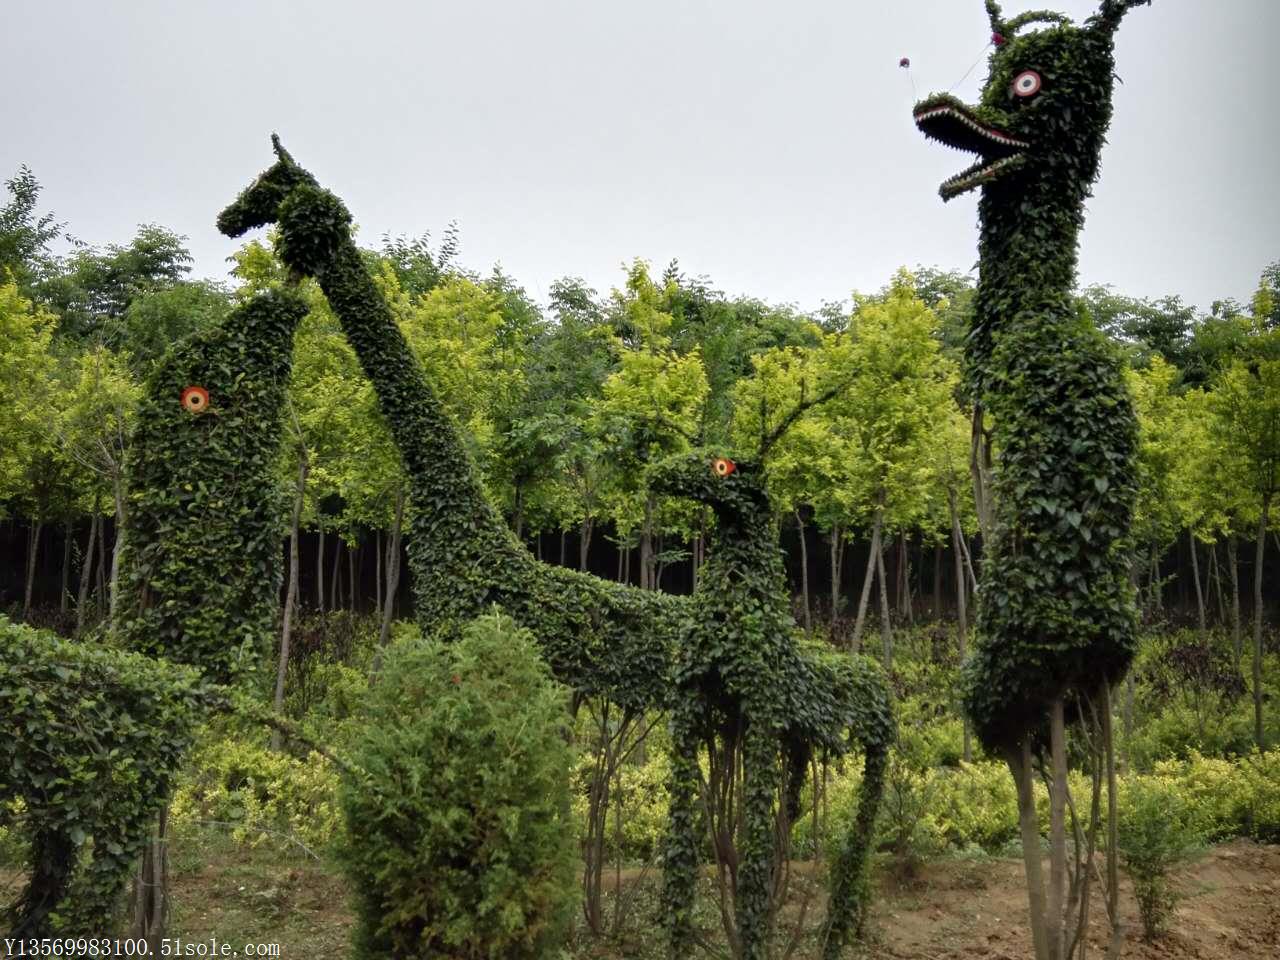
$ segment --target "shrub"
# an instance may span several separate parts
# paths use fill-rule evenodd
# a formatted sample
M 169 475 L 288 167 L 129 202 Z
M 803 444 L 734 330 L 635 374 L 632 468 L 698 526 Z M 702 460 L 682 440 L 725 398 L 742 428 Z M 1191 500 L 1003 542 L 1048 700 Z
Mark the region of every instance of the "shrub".
M 176 827 L 207 822 L 231 826 L 233 839 L 254 846 L 265 843 L 300 845 L 309 850 L 323 848 L 334 841 L 341 823 L 336 797 L 338 774 L 329 762 L 314 752 L 302 759 L 269 750 L 265 744 L 244 739 L 218 738 L 203 741 L 190 757 L 175 793 L 169 817 Z
M 556 952 L 577 893 L 577 871 L 568 785 L 572 757 L 567 741 L 567 694 L 554 682 L 529 633 L 496 612 L 473 621 L 454 644 L 412 639 L 390 649 L 379 681 L 372 686 L 351 753 L 363 772 L 345 780 L 339 794 L 348 830 L 341 856 L 357 898 L 356 956 L 363 958 L 543 958 Z
M 1132 881 L 1146 940 L 1152 940 L 1163 931 L 1180 897 L 1178 890 L 1169 877 L 1170 870 L 1204 842 L 1205 830 L 1194 804 L 1188 802 L 1176 784 L 1160 778 L 1135 777 L 1127 781 L 1122 791 L 1117 828 L 1117 841 L 1122 862 Z

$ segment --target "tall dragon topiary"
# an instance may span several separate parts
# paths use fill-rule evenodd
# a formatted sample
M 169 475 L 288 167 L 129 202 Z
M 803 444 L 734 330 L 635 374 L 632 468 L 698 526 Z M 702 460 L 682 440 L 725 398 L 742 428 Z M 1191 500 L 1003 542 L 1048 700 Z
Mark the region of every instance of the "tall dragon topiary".
M 733 924 L 726 924 L 734 956 L 750 960 L 767 957 L 780 876 L 775 850 L 786 851 L 789 826 L 798 811 L 807 765 L 814 749 L 837 755 L 844 752 L 846 730 L 864 751 L 864 768 L 857 815 L 833 866 L 830 903 L 824 929 L 824 957 L 835 958 L 863 924 L 868 896 L 867 866 L 894 723 L 888 686 L 880 666 L 867 658 L 801 648 L 789 601 L 790 594 L 761 463 L 696 452 L 664 461 L 650 471 L 653 489 L 710 506 L 717 520 L 693 597 L 693 613 L 681 638 L 672 699 L 673 760 L 670 787 L 671 818 L 665 856 L 663 904 L 672 960 L 690 955 L 698 857 L 697 820 L 700 747 L 706 746 L 710 769 L 705 806 L 718 865 L 731 875 Z M 741 763 L 741 780 L 732 772 Z
M 690 948 L 689 910 L 698 855 L 692 806 L 699 776 L 695 753 L 716 720 L 735 718 L 751 747 L 751 818 L 743 851 L 740 956 L 763 956 L 773 864 L 772 813 L 787 800 L 779 790 L 789 785 L 793 808 L 811 749 L 843 751 L 842 733 L 850 727 L 867 751 L 866 799 L 835 871 L 830 942 L 838 945 L 859 925 L 865 898 L 865 866 L 892 716 L 883 679 L 864 663 L 832 662 L 793 649 L 794 624 L 786 610 L 786 585 L 760 479 L 747 469 L 710 498 L 738 537 L 722 538 L 707 560 L 705 585 L 692 600 L 639 590 L 534 560 L 488 501 L 461 437 L 423 375 L 350 234 L 350 216 L 341 201 L 298 166 L 273 136 L 277 161 L 219 216 L 219 229 L 232 237 L 268 223 L 278 224 L 278 254 L 290 270 L 317 278 L 371 382 L 409 476 L 415 510 L 408 543 L 417 618 L 424 634 L 449 636 L 495 603 L 533 632 L 556 676 L 582 694 L 601 695 L 626 708 L 671 708 L 680 743 L 666 871 L 673 954 L 684 957 Z M 725 631 L 726 643 L 709 642 L 712 621 Z M 785 754 L 790 766 L 785 778 L 778 766 Z M 733 677 L 715 692 L 716 676 Z
M 1111 119 L 1115 32 L 1127 10 L 1148 0 L 1103 0 L 1097 13 L 1079 26 L 1059 14 L 1039 11 L 1005 19 L 995 0 L 987 0 L 994 49 L 980 104 L 968 106 L 949 94 L 932 95 L 914 106 L 915 123 L 928 137 L 980 156 L 977 164 L 941 184 L 944 201 L 979 188 L 980 274 L 965 359 L 966 384 L 975 402 L 975 478 L 985 541 L 975 650 L 966 667 L 965 704 L 983 745 L 1005 757 L 1018 785 L 1036 954 L 1042 960 L 1068 957 L 1082 936 L 1063 923 L 1062 807 L 1065 796 L 1065 719 L 1099 705 L 1100 724 L 1109 731 L 1109 689 L 1126 671 L 1135 652 L 1135 614 L 1128 574 L 1128 533 L 1135 497 L 1136 423 L 1117 355 L 1072 299 L 1083 205 L 1098 174 L 1100 152 Z M 1052 790 L 1050 892 L 1044 900 L 1031 787 L 1032 757 L 1047 742 L 1058 789 Z M 1048 25 L 1034 32 L 1019 32 L 1034 22 Z

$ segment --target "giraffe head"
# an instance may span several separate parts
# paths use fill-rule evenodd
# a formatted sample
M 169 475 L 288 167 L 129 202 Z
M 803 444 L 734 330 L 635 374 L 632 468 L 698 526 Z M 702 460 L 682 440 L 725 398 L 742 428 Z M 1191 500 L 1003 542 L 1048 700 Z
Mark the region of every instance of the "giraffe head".
M 239 195 L 236 200 L 219 214 L 217 224 L 218 230 L 229 237 L 239 237 L 249 230 L 278 221 L 281 205 L 294 189 L 305 184 L 315 187 L 317 181 L 310 173 L 298 166 L 290 155 L 282 146 L 277 135 L 272 133 L 272 145 L 278 161 L 256 178 L 254 182 Z
M 933 94 L 917 104 L 913 112 L 916 124 L 926 136 L 980 157 L 973 166 L 943 182 L 939 192 L 945 201 L 981 186 L 988 195 L 996 193 L 1014 203 L 1021 202 L 1037 183 L 1056 182 L 1081 200 L 1096 176 L 1100 151 L 1111 114 L 1114 33 L 1127 9 L 1150 0 L 1103 0 L 1099 11 L 1078 27 L 1061 14 L 1038 11 L 1004 20 L 997 0 L 986 0 L 994 45 L 988 78 L 978 105 L 967 105 L 948 93 Z M 1018 36 L 1019 29 L 1032 23 L 1048 23 L 1046 28 Z

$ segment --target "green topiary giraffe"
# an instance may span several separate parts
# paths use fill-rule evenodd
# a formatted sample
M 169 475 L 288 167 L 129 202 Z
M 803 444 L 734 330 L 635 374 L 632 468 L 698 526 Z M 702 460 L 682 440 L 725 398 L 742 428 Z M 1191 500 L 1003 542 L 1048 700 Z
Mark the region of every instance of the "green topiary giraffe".
M 832 870 L 832 891 L 825 930 L 826 956 L 835 958 L 865 917 L 868 858 L 894 724 L 890 696 L 881 666 L 868 659 L 800 645 L 762 464 L 695 452 L 666 460 L 650 470 L 653 489 L 706 504 L 717 520 L 693 598 L 693 614 L 681 638 L 672 701 L 671 825 L 666 845 L 663 900 L 672 958 L 688 956 L 692 947 L 691 925 L 699 847 L 695 830 L 699 747 L 706 746 L 711 762 L 709 826 L 718 861 L 734 874 L 734 956 L 754 960 L 768 956 L 769 923 L 777 874 L 776 849 L 785 850 L 790 821 L 797 813 L 808 760 L 814 750 L 843 754 L 847 730 L 865 753 L 858 814 Z M 722 810 L 718 801 L 740 789 L 741 827 L 732 803 Z M 732 778 L 734 756 L 741 756 L 742 783 L 736 788 L 721 780 Z
M 428 383 L 366 267 L 350 233 L 351 218 L 340 200 L 300 168 L 272 137 L 278 161 L 219 216 L 219 229 L 232 237 L 274 221 L 279 227 L 278 252 L 284 263 L 296 273 L 317 278 L 375 391 L 410 480 L 414 511 L 408 542 L 416 615 L 425 635 L 455 631 L 496 604 L 536 635 L 553 670 L 562 681 L 584 694 L 603 694 L 619 705 L 643 708 L 663 705 L 677 628 L 689 605 L 678 598 L 629 588 L 571 570 L 538 563 L 514 535 L 483 493 L 476 469 L 455 427 Z

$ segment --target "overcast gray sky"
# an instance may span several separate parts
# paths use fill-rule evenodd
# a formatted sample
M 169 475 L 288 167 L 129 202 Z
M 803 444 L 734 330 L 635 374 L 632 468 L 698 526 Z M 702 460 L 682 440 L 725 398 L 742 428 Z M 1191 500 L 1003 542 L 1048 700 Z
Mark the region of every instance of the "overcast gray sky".
M 463 265 L 485 271 L 496 261 L 540 300 L 557 276 L 580 275 L 602 292 L 623 282 L 621 265 L 636 256 L 708 276 L 720 289 L 808 307 L 880 287 L 900 264 L 969 269 L 976 259 L 976 194 L 943 205 L 938 183 L 970 163 L 965 156 L 923 139 L 910 119 L 913 94 L 949 89 L 981 55 L 982 60 L 955 93 L 972 101 L 984 77 L 988 26 L 981 0 L 655 0 L 626 4 L 612 0 L 361 0 L 0 0 L 0 90 L 4 91 L 0 179 L 28 163 L 44 187 L 43 203 L 88 243 L 128 242 L 140 222 L 157 222 L 188 236 L 199 276 L 223 277 L 234 243 L 215 232 L 214 215 L 271 160 L 267 135 L 275 129 L 296 158 L 349 203 L 366 245 L 387 233 L 439 235 L 448 220 L 460 222 Z M 1139 296 L 1179 295 L 1203 308 L 1224 295 L 1247 300 L 1264 265 L 1280 258 L 1280 202 L 1274 42 L 1280 31 L 1278 0 L 1159 0 L 1130 14 L 1118 33 L 1115 116 L 1082 242 L 1081 279 Z M 1006 0 L 1006 15 L 1049 4 L 1079 20 L 1097 8 L 1085 0 Z

